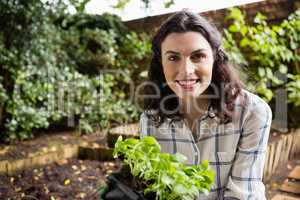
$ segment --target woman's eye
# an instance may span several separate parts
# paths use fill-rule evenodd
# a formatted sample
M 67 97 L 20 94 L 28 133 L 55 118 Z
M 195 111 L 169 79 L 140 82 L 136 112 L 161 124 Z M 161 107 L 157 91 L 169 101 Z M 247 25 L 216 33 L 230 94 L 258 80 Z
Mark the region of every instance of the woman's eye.
M 170 56 L 168 58 L 169 61 L 175 61 L 179 60 L 179 57 L 174 55 Z
M 191 60 L 195 61 L 195 62 L 203 60 L 207 57 L 205 56 L 207 55 L 203 54 L 198 53 L 200 54 L 195 54 L 191 56 Z

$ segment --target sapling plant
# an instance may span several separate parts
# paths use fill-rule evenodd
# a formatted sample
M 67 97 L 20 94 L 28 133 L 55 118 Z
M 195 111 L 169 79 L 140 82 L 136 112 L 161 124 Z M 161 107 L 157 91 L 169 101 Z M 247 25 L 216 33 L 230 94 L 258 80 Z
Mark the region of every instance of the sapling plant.
M 161 147 L 154 137 L 148 136 L 138 139 L 131 138 L 123 140 L 120 135 L 115 145 L 114 154 L 113 152 L 114 158 L 120 158 L 125 165 L 129 166 L 131 174 L 137 179 L 142 180 L 146 183 L 146 188 L 144 188 L 144 194 L 151 193 L 155 193 L 155 200 L 193 200 L 202 193 L 207 195 L 209 192 L 214 179 L 215 174 L 213 170 L 210 169 L 207 160 L 203 161 L 201 164 L 188 166 L 184 164 L 187 158 L 183 155 L 179 153 L 171 154 L 161 152 Z

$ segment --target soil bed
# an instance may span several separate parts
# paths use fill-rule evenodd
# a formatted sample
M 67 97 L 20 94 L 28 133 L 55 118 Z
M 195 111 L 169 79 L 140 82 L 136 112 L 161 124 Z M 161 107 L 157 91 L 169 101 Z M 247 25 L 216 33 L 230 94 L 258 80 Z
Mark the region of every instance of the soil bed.
M 30 200 L 36 199 L 41 200 L 67 200 L 82 199 L 93 200 L 99 199 L 99 195 L 98 191 L 99 187 L 103 185 L 107 174 L 120 168 L 120 163 L 117 161 L 111 161 L 109 162 L 72 159 L 62 160 L 42 168 L 24 171 L 15 176 L 0 176 L 0 199 L 15 200 L 19 199 Z
M 98 190 L 104 183 L 106 175 L 111 172 L 120 169 L 120 163 L 117 161 L 96 161 L 72 159 L 68 159 L 59 161 L 41 168 L 33 169 L 27 169 L 14 176 L 10 176 L 0 175 L 0 199 L 11 200 L 60 200 L 75 200 L 73 199 L 99 200 L 99 195 Z M 66 144 L 82 144 L 92 142 L 99 144 L 106 144 L 106 139 L 105 134 L 101 134 L 78 137 L 70 132 L 62 132 L 64 133 L 47 134 L 43 134 L 32 140 L 24 141 L 8 146 L 0 144 L 0 161 L 5 160 L 12 160 L 35 156 L 47 152 L 51 152 L 53 148 L 59 145 L 63 147 Z M 288 162 L 286 167 L 278 170 L 278 172 L 267 185 L 267 193 L 269 198 L 279 191 L 277 186 L 284 180 L 284 174 L 288 172 L 287 168 L 290 169 L 296 164 L 293 162 Z M 284 134 L 272 130 L 270 135 L 269 142 L 278 140 Z M 128 185 L 134 186 L 133 182 Z M 274 177 L 278 178 L 275 181 Z
M 10 160 L 21 159 L 30 157 L 34 157 L 45 153 L 55 151 L 59 148 L 64 148 L 64 145 L 84 145 L 89 142 L 96 142 L 99 144 L 105 144 L 106 140 L 105 133 L 101 133 L 92 135 L 77 136 L 75 132 L 69 132 L 64 132 L 41 133 L 33 139 L 22 141 L 17 141 L 10 145 L 0 144 L 0 161 L 5 160 Z

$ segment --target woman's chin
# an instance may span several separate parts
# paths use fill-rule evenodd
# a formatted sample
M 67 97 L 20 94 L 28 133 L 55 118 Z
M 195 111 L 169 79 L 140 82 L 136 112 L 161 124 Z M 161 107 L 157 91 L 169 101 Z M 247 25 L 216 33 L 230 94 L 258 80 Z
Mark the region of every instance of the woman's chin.
M 194 91 L 179 91 L 181 92 L 177 95 L 182 99 L 186 99 L 197 98 L 199 96 L 198 92 Z
M 193 90 L 180 90 L 176 92 L 176 94 L 179 98 L 184 99 L 189 99 L 193 98 L 194 99 L 198 98 L 202 96 L 205 90 L 206 89 L 200 88 L 196 88 Z

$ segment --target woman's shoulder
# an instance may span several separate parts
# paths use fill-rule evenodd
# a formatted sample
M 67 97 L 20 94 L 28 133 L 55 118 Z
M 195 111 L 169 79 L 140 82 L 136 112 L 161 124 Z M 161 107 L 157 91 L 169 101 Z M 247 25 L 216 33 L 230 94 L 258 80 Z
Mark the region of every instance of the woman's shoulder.
M 249 112 L 253 114 L 258 114 L 271 115 L 272 113 L 270 106 L 267 104 L 268 103 L 256 94 L 247 90 L 243 89 L 241 95 L 240 99 L 239 97 L 239 102 L 240 104 L 243 100 L 244 109 Z
M 264 100 L 256 94 L 247 90 L 243 89 L 242 92 L 242 96 L 243 94 L 246 105 L 253 106 L 260 105 L 264 106 L 269 107 L 269 106 L 265 100 Z

